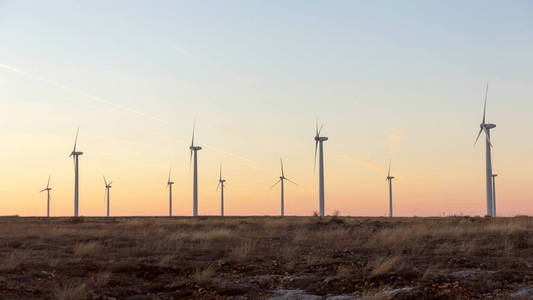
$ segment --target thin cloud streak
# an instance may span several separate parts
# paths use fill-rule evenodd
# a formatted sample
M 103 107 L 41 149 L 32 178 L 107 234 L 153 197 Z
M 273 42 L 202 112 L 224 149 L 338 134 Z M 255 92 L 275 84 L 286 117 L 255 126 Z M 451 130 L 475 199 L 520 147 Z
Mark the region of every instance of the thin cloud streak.
M 90 99 L 94 101 L 107 104 L 121 110 L 127 111 L 134 114 L 147 118 L 161 122 L 163 122 L 163 120 L 157 117 L 134 109 L 120 104 L 115 103 L 106 99 L 96 96 L 92 95 L 88 93 L 72 87 L 67 86 L 63 84 L 53 81 L 44 78 L 22 70 L 5 64 L 0 64 L 0 68 L 23 76 L 31 79 L 40 81 L 56 87 L 70 91 Z
M 364 158 L 360 157 L 355 157 L 341 154 L 336 157 L 346 160 L 350 161 L 355 162 L 371 171 L 376 174 L 383 174 L 383 175 L 385 179 L 386 173 L 386 168 L 383 169 L 383 173 L 379 167 L 378 169 L 377 165 L 370 161 Z M 424 182 L 414 179 L 409 178 L 401 175 L 399 175 L 391 170 L 391 175 L 392 175 L 397 179 L 416 184 L 424 184 Z

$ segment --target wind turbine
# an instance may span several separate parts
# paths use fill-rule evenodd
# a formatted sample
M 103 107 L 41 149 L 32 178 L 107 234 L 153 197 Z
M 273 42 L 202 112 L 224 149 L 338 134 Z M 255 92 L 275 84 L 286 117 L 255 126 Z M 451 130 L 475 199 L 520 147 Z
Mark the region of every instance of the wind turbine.
M 496 202 L 495 185 L 495 178 L 499 175 L 495 174 L 492 174 L 492 202 L 493 216 L 496 217 Z
M 47 192 L 47 217 L 50 217 L 50 191 L 53 189 L 49 187 L 50 181 L 50 179 L 51 175 L 49 175 L 48 182 L 46 188 L 40 191 L 41 193 L 45 191 Z
M 281 183 L 281 216 L 284 216 L 284 181 L 286 180 L 296 185 L 298 185 L 297 184 L 286 177 L 284 175 L 284 171 L 282 159 L 280 157 L 281 167 L 281 176 L 278 178 L 280 178 L 275 184 L 271 186 L 271 189 L 279 183 Z
M 171 170 L 170 168 L 167 184 L 168 189 L 169 187 L 169 216 L 172 216 L 172 186 L 174 183 L 175 182 L 171 181 Z
M 79 131 L 79 126 L 77 130 L 77 131 L 73 150 L 69 156 L 69 157 L 73 157 L 74 167 L 75 173 L 75 177 L 74 198 L 74 216 L 78 218 L 79 202 L 79 156 L 84 154 L 82 153 L 84 152 L 76 151 L 78 135 Z
M 220 186 L 221 192 L 221 216 L 224 216 L 224 185 L 226 181 L 225 179 L 222 179 L 222 164 L 220 167 L 219 181 L 217 187 L 217 192 Z
M 323 123 L 321 126 L 319 131 L 318 125 L 318 121 L 317 119 L 316 128 L 316 134 L 314 138 L 315 142 L 315 170 L 316 168 L 316 163 L 317 149 L 319 149 L 319 197 L 320 217 L 324 216 L 324 171 L 323 150 L 323 142 L 328 140 L 328 138 L 320 135 L 321 131 L 323 127 Z
M 493 199 L 492 192 L 493 194 L 492 183 L 492 171 L 491 150 L 492 144 L 490 138 L 490 129 L 496 128 L 496 124 L 486 123 L 486 108 L 488 89 L 488 84 L 486 85 L 485 96 L 483 115 L 482 121 L 480 125 L 480 130 L 476 138 L 474 145 L 476 144 L 482 132 L 485 132 L 486 140 L 486 187 L 487 209 L 487 216 L 495 216 L 493 208 Z
M 197 155 L 197 151 L 201 150 L 203 148 L 202 147 L 194 145 L 195 131 L 195 125 L 194 123 L 193 129 L 192 140 L 190 148 L 190 164 L 194 155 L 193 186 L 193 216 L 198 216 L 198 176 Z
M 389 187 L 389 217 L 392 217 L 393 215 L 392 196 L 392 179 L 396 178 L 392 176 L 391 175 L 390 171 L 391 167 L 391 162 L 389 162 L 389 165 L 388 174 L 386 178 L 386 181 L 388 181 Z
M 107 200 L 107 217 L 111 216 L 110 215 L 110 190 L 112 182 L 111 180 L 109 183 L 108 183 L 104 175 L 103 178 L 105 185 L 106 192 L 105 196 Z

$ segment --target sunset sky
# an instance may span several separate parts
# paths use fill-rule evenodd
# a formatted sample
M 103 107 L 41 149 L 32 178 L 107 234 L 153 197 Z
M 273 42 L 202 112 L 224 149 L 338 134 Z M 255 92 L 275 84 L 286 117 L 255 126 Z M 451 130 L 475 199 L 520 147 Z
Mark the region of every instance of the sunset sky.
M 174 193 L 174 215 L 192 215 L 192 172 L 189 168 L 189 151 L 193 122 L 197 119 L 197 143 L 204 148 L 199 153 L 199 215 L 219 215 L 218 166 L 223 163 L 226 215 L 280 215 L 280 188 L 269 189 L 280 176 L 279 158 L 284 158 L 286 176 L 299 185 L 286 184 L 285 199 L 286 215 L 311 215 L 318 207 L 318 177 L 313 172 L 315 118 L 324 123 L 325 147 L 326 214 L 381 216 L 388 214 L 387 165 L 392 159 L 395 216 L 433 216 L 445 214 L 485 214 L 485 163 L 484 142 L 472 147 L 482 117 L 484 85 L 489 82 L 487 118 L 498 126 L 492 132 L 498 216 L 533 215 L 533 200 L 529 187 L 533 170 L 533 137 L 530 132 L 533 109 L 533 1 L 38 1 L 0 1 L 0 132 L 3 141 L 0 150 L 0 215 L 38 216 L 46 214 L 46 195 L 39 193 L 52 173 L 51 216 L 73 215 L 74 171 L 70 157 L 76 129 L 80 125 L 79 149 L 85 153 L 80 159 L 80 215 L 101 216 L 105 214 L 103 174 L 112 180 L 111 215 L 166 215 L 168 211 L 168 192 L 165 188 L 169 167 L 173 167 Z

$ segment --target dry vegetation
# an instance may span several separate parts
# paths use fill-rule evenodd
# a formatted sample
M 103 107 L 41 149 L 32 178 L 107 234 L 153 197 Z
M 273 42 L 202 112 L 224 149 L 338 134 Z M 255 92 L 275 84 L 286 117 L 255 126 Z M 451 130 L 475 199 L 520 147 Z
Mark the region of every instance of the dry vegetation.
M 325 298 L 342 295 L 349 299 L 410 299 L 437 298 L 442 299 L 533 298 L 533 218 L 523 217 L 494 219 L 462 217 L 436 218 L 348 218 L 334 217 L 261 217 L 139 218 L 52 218 L 0 218 L 0 298 L 71 299 L 182 299 L 267 299 L 274 296 L 280 299 L 306 299 L 316 299 L 310 295 Z

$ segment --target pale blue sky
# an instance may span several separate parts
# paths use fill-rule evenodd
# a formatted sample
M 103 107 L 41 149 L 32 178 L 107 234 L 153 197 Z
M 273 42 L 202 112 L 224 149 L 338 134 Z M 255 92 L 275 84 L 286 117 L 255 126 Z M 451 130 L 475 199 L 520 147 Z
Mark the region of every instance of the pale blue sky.
M 326 122 L 325 133 L 331 137 L 326 149 L 332 206 L 348 214 L 383 214 L 385 189 L 381 185 L 381 174 L 342 157 L 356 157 L 373 162 L 381 171 L 391 156 L 398 171 L 414 182 L 427 182 L 433 175 L 443 181 L 417 190 L 407 180 L 398 198 L 408 204 L 398 210 L 404 214 L 440 214 L 442 206 L 453 201 L 470 203 L 458 211 L 483 212 L 483 149 L 471 147 L 481 116 L 483 85 L 490 80 L 488 118 L 499 125 L 495 132 L 495 168 L 506 169 L 498 187 L 511 203 L 505 213 L 520 213 L 527 207 L 532 214 L 528 193 L 516 191 L 525 182 L 526 167 L 533 167 L 533 144 L 528 132 L 533 108 L 531 89 L 533 78 L 533 1 L 94 1 L 0 1 L 0 65 L 8 66 L 0 69 L 0 134 L 10 141 L 0 158 L 4 167 L 0 175 L 13 178 L 13 183 L 1 189 L 11 196 L 22 182 L 29 182 L 38 189 L 50 170 L 55 171 L 64 193 L 60 196 L 65 214 L 70 213 L 71 163 L 61 154 L 69 152 L 76 125 L 82 125 L 80 142 L 87 152 L 87 190 L 100 189 L 100 172 L 112 177 L 129 177 L 130 186 L 149 179 L 148 189 L 159 189 L 158 182 L 171 164 L 183 183 L 175 185 L 189 206 L 188 146 L 193 118 L 198 118 L 199 140 L 205 148 L 200 155 L 205 184 L 216 183 L 217 162 L 224 161 L 240 204 L 228 209 L 238 213 L 247 199 L 276 178 L 278 157 L 283 156 L 301 186 L 293 196 L 313 210 L 316 205 L 312 171 L 314 118 L 318 116 Z M 265 191 L 264 200 L 258 201 L 256 214 L 277 212 L 277 191 Z M 18 213 L 38 214 L 42 209 L 34 204 L 40 195 L 26 194 L 27 206 L 15 206 Z M 205 190 L 203 207 L 206 212 L 217 212 L 215 192 Z M 435 207 L 417 212 L 417 203 L 435 196 Z M 391 150 L 391 132 L 400 137 L 398 149 Z M 100 214 L 99 199 L 87 214 Z M 457 185 L 457 191 L 442 191 L 447 187 Z M 159 205 L 164 212 L 164 199 Z

